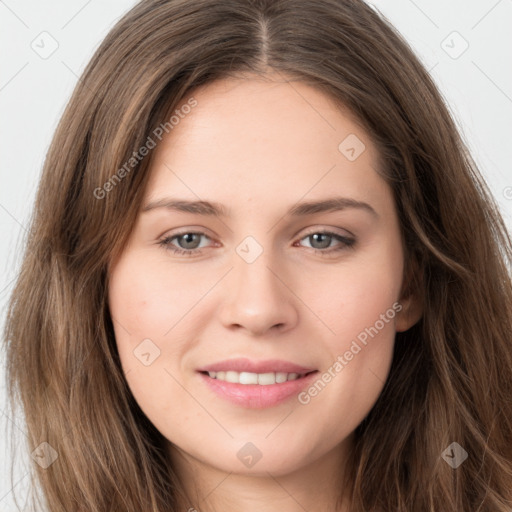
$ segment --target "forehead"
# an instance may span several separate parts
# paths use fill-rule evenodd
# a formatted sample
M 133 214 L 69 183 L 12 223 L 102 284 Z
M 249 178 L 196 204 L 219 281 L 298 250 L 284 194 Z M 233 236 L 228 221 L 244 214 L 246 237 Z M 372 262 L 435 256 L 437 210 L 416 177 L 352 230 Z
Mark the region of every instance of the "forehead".
M 246 208 L 270 207 L 278 203 L 294 203 L 306 195 L 308 200 L 338 194 L 354 196 L 362 200 L 382 202 L 390 192 L 377 170 L 379 155 L 371 140 L 352 115 L 335 104 L 332 99 L 317 89 L 298 81 L 288 81 L 274 75 L 272 79 L 256 77 L 223 79 L 199 88 L 181 102 L 181 106 L 193 97 L 196 103 L 192 109 L 187 109 L 155 148 L 145 198 L 151 200 L 170 193 L 193 199 L 215 197 L 215 201 L 226 202 Z

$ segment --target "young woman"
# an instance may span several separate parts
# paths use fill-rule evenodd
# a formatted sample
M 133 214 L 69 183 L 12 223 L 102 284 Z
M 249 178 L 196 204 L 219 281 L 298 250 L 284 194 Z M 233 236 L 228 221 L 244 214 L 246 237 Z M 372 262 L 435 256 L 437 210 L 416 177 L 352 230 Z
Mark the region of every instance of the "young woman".
M 35 484 L 40 485 L 47 510 L 163 512 L 223 510 L 369 512 L 509 512 L 512 508 L 512 244 L 500 214 L 432 80 L 398 33 L 370 7 L 358 0 L 153 0 L 140 2 L 118 22 L 97 51 L 78 84 L 59 125 L 45 163 L 22 267 L 9 307 L 5 334 L 13 408 L 20 401 L 30 435 Z

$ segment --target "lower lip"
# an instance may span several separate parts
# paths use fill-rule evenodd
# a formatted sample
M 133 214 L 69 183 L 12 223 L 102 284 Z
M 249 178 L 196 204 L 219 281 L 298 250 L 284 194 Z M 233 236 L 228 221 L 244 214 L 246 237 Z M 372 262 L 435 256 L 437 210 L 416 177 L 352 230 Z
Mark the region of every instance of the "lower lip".
M 318 372 L 316 371 L 298 379 L 281 383 L 267 385 L 247 384 L 249 385 L 228 382 L 212 378 L 207 374 L 200 373 L 200 376 L 208 387 L 219 396 L 236 405 L 248 408 L 257 409 L 272 407 L 284 402 L 292 397 L 297 395 L 314 380 Z

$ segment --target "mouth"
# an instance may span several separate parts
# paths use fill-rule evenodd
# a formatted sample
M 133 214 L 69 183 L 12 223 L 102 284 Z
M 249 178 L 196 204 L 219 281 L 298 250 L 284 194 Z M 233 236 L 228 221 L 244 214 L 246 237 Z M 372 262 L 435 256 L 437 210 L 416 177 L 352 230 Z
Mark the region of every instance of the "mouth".
M 317 373 L 317 370 L 313 370 L 300 373 L 294 372 L 272 372 L 258 373 L 248 372 L 226 371 L 200 371 L 200 373 L 213 379 L 229 383 L 245 385 L 257 385 L 264 386 L 280 384 L 290 381 L 294 381 L 302 379 L 314 373 Z
M 198 375 L 210 393 L 217 397 L 234 405 L 246 409 L 260 409 L 271 408 L 296 398 L 306 388 L 312 385 L 317 376 L 319 370 L 302 370 L 294 372 L 271 372 L 267 371 L 260 373 L 244 371 L 224 370 L 210 370 L 198 370 Z

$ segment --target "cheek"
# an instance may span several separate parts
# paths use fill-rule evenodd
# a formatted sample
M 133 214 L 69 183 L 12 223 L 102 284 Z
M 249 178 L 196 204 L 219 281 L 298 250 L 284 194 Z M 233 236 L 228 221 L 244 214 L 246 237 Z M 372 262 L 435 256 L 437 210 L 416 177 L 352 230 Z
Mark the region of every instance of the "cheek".
M 173 310 L 170 306 L 180 295 L 179 282 L 169 287 L 169 280 L 164 274 L 158 273 L 158 269 L 133 255 L 129 255 L 120 261 L 112 273 L 109 288 L 109 297 L 110 311 L 119 324 L 124 325 L 128 331 L 134 330 L 138 332 L 145 331 L 145 336 L 151 332 L 160 333 L 167 325 L 167 330 L 173 318 Z
M 141 408 L 159 430 L 164 431 L 175 409 L 186 411 L 193 409 L 193 404 L 188 403 L 189 397 L 179 384 L 179 364 L 189 347 L 189 340 L 180 335 L 180 327 L 185 326 L 187 318 L 183 317 L 198 300 L 197 293 L 206 293 L 206 283 L 187 293 L 187 281 L 182 273 L 178 272 L 166 276 L 163 266 L 157 262 L 148 263 L 136 250 L 124 255 L 111 272 L 108 295 L 110 311 L 114 327 L 116 343 L 126 380 L 134 397 Z M 181 415 L 178 423 L 185 420 L 185 415 Z M 188 289 L 193 288 L 188 280 Z
M 109 289 L 109 305 L 114 324 L 116 337 L 120 351 L 129 343 L 132 347 L 146 338 L 164 340 L 169 337 L 172 330 L 174 335 L 183 323 L 187 322 L 187 314 L 208 291 L 212 283 L 207 279 L 201 280 L 195 275 L 180 268 L 174 268 L 170 273 L 168 261 L 164 258 L 150 259 L 134 251 L 120 260 L 111 274 Z M 175 337 L 172 345 L 176 345 Z
M 351 340 L 366 332 L 377 324 L 377 329 L 384 337 L 393 338 L 395 318 L 400 307 L 399 302 L 403 268 L 402 254 L 390 244 L 380 244 L 378 249 L 368 251 L 360 256 L 356 255 L 349 261 L 331 270 L 315 282 L 323 283 L 322 288 L 315 287 L 303 288 L 305 300 L 324 322 L 331 332 L 332 336 L 326 336 L 332 349 L 343 350 Z
M 332 438 L 342 437 L 355 428 L 369 412 L 377 400 L 384 386 L 392 360 L 395 335 L 395 319 L 402 306 L 398 303 L 402 277 L 402 255 L 392 243 L 379 245 L 379 250 L 371 251 L 331 275 L 329 290 L 317 295 L 322 297 L 317 305 L 323 307 L 323 318 L 332 332 L 322 337 L 329 356 L 316 382 L 300 396 L 299 400 L 310 414 L 322 416 L 328 410 L 331 418 L 326 419 L 325 429 Z M 315 300 L 312 293 L 309 300 Z
M 176 322 L 176 308 L 170 305 L 180 303 L 183 299 L 179 284 L 175 282 L 173 286 L 154 265 L 150 265 L 134 251 L 124 255 L 111 272 L 108 291 L 109 307 L 113 323 L 117 348 L 125 374 L 134 394 L 141 397 L 151 390 L 155 391 L 159 382 L 164 376 L 162 372 L 169 357 L 176 357 L 180 349 L 179 344 L 173 344 L 172 348 L 173 354 L 168 354 L 169 347 L 164 347 L 162 340 Z
M 402 307 L 399 302 L 403 267 L 402 253 L 396 249 L 397 244 L 390 242 L 375 245 L 375 250 L 370 251 L 329 273 L 329 282 L 322 288 L 303 296 L 311 305 L 311 309 L 320 312 L 318 316 L 329 329 L 324 329 L 323 347 L 329 354 L 321 373 L 320 382 L 304 394 L 303 403 L 309 403 L 319 411 L 333 409 L 349 411 L 355 426 L 369 411 L 377 399 L 387 378 L 392 359 L 395 336 L 395 320 Z

